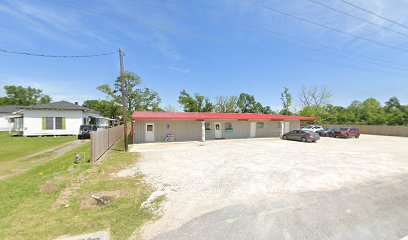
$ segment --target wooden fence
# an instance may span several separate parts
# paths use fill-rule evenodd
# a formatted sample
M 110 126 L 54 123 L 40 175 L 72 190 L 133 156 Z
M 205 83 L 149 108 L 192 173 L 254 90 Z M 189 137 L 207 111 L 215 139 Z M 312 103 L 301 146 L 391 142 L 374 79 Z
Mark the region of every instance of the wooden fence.
M 373 125 L 352 125 L 354 124 L 349 125 L 345 125 L 327 124 L 322 125 L 325 127 L 341 128 L 342 127 L 354 127 L 359 129 L 362 134 L 384 135 L 389 136 L 399 136 L 408 137 L 408 126 L 393 126 Z
M 120 125 L 115 127 L 102 130 L 101 131 L 91 132 L 91 152 L 90 156 L 91 162 L 95 162 L 123 136 L 124 128 L 123 130 L 124 125 Z

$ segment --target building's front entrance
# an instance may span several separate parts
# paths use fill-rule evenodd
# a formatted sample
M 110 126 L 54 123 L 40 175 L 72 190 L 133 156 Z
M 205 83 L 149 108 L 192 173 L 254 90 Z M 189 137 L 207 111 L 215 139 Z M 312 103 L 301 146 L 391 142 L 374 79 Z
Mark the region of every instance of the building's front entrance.
M 145 141 L 147 142 L 151 142 L 155 141 L 154 127 L 154 123 L 146 123 L 145 126 Z
M 221 125 L 220 123 L 214 123 L 215 128 L 214 131 L 215 135 L 215 139 L 220 139 L 222 138 L 222 134 Z
M 256 124 L 258 123 L 254 122 L 250 122 L 250 138 L 254 138 L 256 135 Z

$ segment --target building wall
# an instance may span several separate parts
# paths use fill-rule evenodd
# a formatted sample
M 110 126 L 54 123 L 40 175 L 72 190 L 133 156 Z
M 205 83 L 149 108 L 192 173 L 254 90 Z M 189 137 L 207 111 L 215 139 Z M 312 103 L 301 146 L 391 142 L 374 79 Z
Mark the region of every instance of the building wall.
M 146 123 L 153 123 L 154 125 L 155 142 L 163 142 L 165 138 L 168 134 L 174 134 L 176 141 L 196 141 L 201 140 L 201 121 L 187 120 L 137 120 L 134 124 L 134 143 L 141 143 L 145 142 L 145 127 Z M 210 123 L 211 130 L 206 130 L 206 140 L 213 140 L 215 137 L 215 123 L 221 123 L 222 137 L 226 139 L 249 138 L 250 136 L 250 122 L 263 122 L 265 127 L 256 129 L 256 137 L 279 137 L 281 133 L 281 126 L 280 121 L 272 121 L 268 120 L 262 121 L 249 121 L 227 120 L 208 120 L 207 123 Z M 290 123 L 290 130 L 299 129 L 300 121 L 297 120 L 293 121 L 286 121 Z M 225 124 L 227 122 L 232 123 L 233 129 L 232 131 L 225 131 Z
M 83 117 L 85 117 L 89 114 L 84 115 L 82 111 L 58 110 L 29 110 L 25 109 L 23 113 L 24 113 L 24 129 L 23 136 L 50 135 L 78 135 L 79 131 L 79 128 L 83 121 Z M 42 128 L 42 117 L 66 117 L 66 129 L 62 129 L 44 130 Z
M 7 118 L 6 120 L 5 117 L 5 116 L 12 115 L 9 113 L 10 114 L 4 113 L 0 113 L 0 131 L 9 131 L 9 126 Z
M 165 138 L 168 134 L 174 134 L 177 141 L 192 141 L 201 139 L 201 121 L 177 120 L 139 120 L 134 123 L 134 142 L 137 143 L 145 142 L 145 123 L 154 123 L 155 142 L 163 142 Z

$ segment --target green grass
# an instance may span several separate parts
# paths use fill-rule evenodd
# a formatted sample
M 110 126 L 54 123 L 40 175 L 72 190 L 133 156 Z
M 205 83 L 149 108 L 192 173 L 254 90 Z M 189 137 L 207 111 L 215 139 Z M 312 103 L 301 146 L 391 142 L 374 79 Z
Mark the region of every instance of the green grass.
M 0 181 L 0 239 L 51 239 L 57 236 L 68 234 L 73 235 L 103 230 L 110 228 L 112 239 L 126 239 L 146 221 L 153 219 L 154 215 L 146 210 L 140 209 L 140 205 L 153 191 L 142 180 L 142 176 L 119 178 L 111 175 L 119 170 L 137 162 L 138 155 L 134 153 L 126 153 L 119 148 L 124 144 L 119 143 L 113 149 L 108 151 L 106 155 L 100 163 L 94 164 L 84 161 L 78 164 L 73 164 L 73 152 L 89 152 L 89 144 L 85 144 L 53 161 L 42 163 L 19 175 Z M 101 192 L 120 192 L 112 198 L 110 204 L 105 206 L 99 206 L 89 199 L 89 195 Z M 71 194 L 64 198 L 69 207 L 59 206 L 55 204 L 61 192 L 75 185 L 80 187 L 72 189 Z M 69 171 L 68 166 L 74 166 L 73 170 Z M 47 189 L 43 186 L 53 186 Z M 91 204 L 91 209 L 86 203 Z
M 47 149 L 52 148 L 67 142 L 72 141 L 77 138 L 76 136 L 40 137 L 13 137 L 9 136 L 7 132 L 0 132 L 0 162 L 11 160 L 24 157 Z

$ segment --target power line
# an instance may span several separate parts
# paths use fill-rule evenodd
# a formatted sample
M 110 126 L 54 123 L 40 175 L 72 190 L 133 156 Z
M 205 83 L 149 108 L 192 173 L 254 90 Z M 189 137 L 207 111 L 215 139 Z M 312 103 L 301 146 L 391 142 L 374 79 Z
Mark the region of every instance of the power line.
M 388 18 L 382 16 L 376 13 L 361 7 L 349 2 L 345 0 L 338 0 L 353 7 L 363 11 L 371 14 L 381 19 L 385 20 L 389 22 L 397 25 L 406 29 L 408 29 L 408 26 L 405 25 Z
M 346 12 L 330 6 L 314 0 L 307 0 L 313 3 L 321 6 L 336 12 L 338 12 L 345 15 L 361 21 L 368 23 L 372 25 L 389 31 L 408 37 L 408 34 L 386 27 L 376 23 L 356 16 Z
M 347 55 L 341 55 L 314 48 L 303 46 L 305 45 L 297 45 L 306 49 L 324 53 L 327 54 L 341 57 L 359 61 L 365 63 L 373 64 L 379 66 L 392 68 L 405 71 L 408 71 L 408 68 L 404 65 L 397 63 L 361 54 L 345 51 L 341 49 L 314 42 L 303 39 L 286 34 L 280 33 L 267 29 L 249 25 L 250 24 L 242 23 L 237 21 L 233 21 L 241 25 L 243 25 L 250 29 L 285 38 L 297 41 L 297 42 L 309 44 L 313 45 L 333 51 Z M 218 20 L 226 20 L 231 22 L 231 20 L 224 16 L 212 13 L 209 13 L 210 15 L 215 17 Z M 179 5 L 178 2 L 167 0 L 163 0 L 172 4 Z M 240 32 L 247 33 L 243 28 Z M 202 9 L 194 8 L 197 10 L 202 11 Z M 367 60 L 360 59 L 362 58 L 367 59 Z
M 55 55 L 43 54 L 26 52 L 14 51 L 4 49 L 0 49 L 0 52 L 12 54 L 25 55 L 37 57 L 57 58 L 85 58 L 98 57 L 110 55 L 117 53 L 119 51 L 108 52 L 96 54 L 84 55 Z
M 279 14 L 287 16 L 304 22 L 324 28 L 325 28 L 331 31 L 336 32 L 356 38 L 362 40 L 376 44 L 382 46 L 405 52 L 408 52 L 408 50 L 406 49 L 391 45 L 374 40 L 358 35 L 351 33 L 347 32 L 343 30 L 331 27 L 305 18 L 301 17 L 279 10 L 276 9 L 266 5 L 260 4 L 254 1 L 248 0 L 242 0 L 240 1 L 245 1 L 255 6 L 269 10 Z
M 109 12 L 96 9 L 93 8 L 81 7 L 63 2 L 57 1 L 59 2 L 57 2 L 50 0 L 43 0 L 45 1 L 54 4 L 79 10 L 83 11 L 90 12 L 114 18 L 120 18 L 120 19 L 141 24 L 152 27 L 156 28 L 161 31 L 175 34 L 187 36 L 188 35 L 187 33 L 173 30 L 165 29 L 167 28 L 163 26 L 158 24 L 153 23 L 133 17 L 113 12 Z

